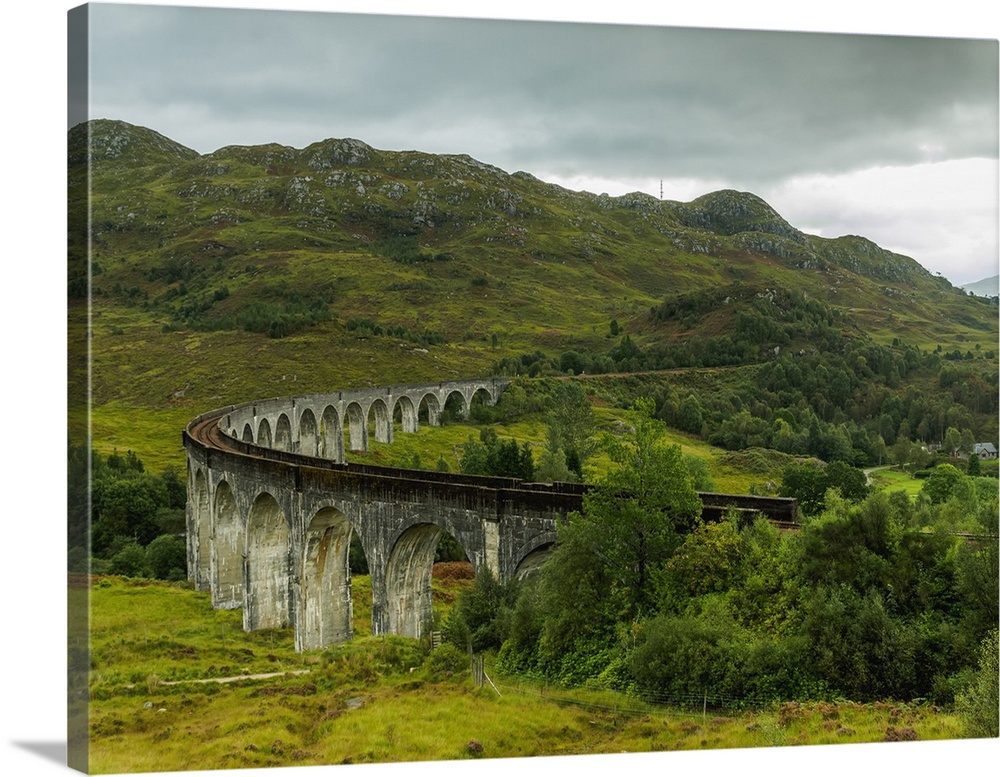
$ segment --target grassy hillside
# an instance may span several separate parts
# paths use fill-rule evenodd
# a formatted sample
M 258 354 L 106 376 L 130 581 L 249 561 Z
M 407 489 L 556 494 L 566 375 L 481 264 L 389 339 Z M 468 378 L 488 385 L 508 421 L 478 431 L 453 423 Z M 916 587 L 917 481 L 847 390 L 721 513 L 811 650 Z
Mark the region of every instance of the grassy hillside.
M 988 300 L 968 296 L 912 261 L 855 236 L 827 239 L 803 234 L 753 194 L 723 190 L 681 204 L 636 193 L 616 198 L 566 190 L 522 173 L 510 174 L 467 157 L 378 150 L 356 140 L 323 140 L 300 150 L 281 146 L 227 147 L 203 156 L 148 129 L 102 119 L 70 130 L 68 174 L 71 209 L 93 204 L 89 231 L 73 231 L 69 243 L 71 259 L 91 250 L 94 439 L 99 449 L 134 448 L 153 465 L 179 461 L 179 430 L 188 417 L 221 405 L 274 395 L 488 374 L 502 359 L 539 351 L 555 359 L 568 350 L 604 356 L 627 336 L 641 349 L 688 347 L 733 331 L 769 299 L 768 317 L 784 328 L 775 342 L 763 331 L 745 358 L 765 359 L 777 341 L 797 350 L 821 347 L 801 311 L 818 304 L 824 322 L 844 338 L 972 353 L 996 363 L 997 311 Z M 85 305 L 88 276 L 75 268 L 69 283 L 71 305 Z M 665 304 L 689 305 L 721 289 L 708 307 L 688 315 L 663 315 Z

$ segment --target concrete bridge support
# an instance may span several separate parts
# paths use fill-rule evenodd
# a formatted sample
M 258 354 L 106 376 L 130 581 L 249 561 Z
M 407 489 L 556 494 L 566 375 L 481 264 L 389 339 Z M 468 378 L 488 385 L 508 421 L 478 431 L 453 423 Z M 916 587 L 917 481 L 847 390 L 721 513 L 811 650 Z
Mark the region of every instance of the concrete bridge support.
M 302 614 L 296 634 L 296 647 L 300 650 L 311 650 L 350 640 L 353 633 L 353 615 L 349 553 L 352 528 L 346 516 L 337 509 L 328 507 L 317 512 L 307 527 L 300 580 L 299 604 Z

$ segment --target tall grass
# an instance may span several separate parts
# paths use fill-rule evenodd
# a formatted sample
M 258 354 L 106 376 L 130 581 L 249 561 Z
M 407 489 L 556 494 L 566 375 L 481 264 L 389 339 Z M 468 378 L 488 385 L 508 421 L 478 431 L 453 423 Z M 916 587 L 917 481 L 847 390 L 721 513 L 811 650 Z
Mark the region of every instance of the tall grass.
M 931 707 L 890 704 L 789 704 L 738 714 L 663 708 L 612 691 L 561 689 L 489 672 L 497 687 L 474 688 L 465 655 L 452 647 L 431 651 L 425 641 L 364 635 L 366 578 L 355 578 L 355 639 L 350 643 L 301 654 L 294 652 L 291 629 L 243 633 L 239 611 L 212 610 L 208 595 L 179 585 L 103 577 L 92 585 L 93 661 L 91 676 L 91 769 L 96 773 L 303 765 L 422 761 L 570 754 L 666 751 L 805 744 L 883 741 L 887 738 L 946 739 L 962 735 L 957 717 Z M 466 581 L 434 579 L 438 603 L 442 613 Z M 230 679 L 257 673 L 269 675 L 260 679 Z

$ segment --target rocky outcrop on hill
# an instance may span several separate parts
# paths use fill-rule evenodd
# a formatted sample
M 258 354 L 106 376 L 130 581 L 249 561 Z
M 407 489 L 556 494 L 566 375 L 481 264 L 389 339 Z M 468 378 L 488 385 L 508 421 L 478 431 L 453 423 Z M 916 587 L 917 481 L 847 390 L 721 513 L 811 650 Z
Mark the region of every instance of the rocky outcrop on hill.
M 824 273 L 851 273 L 881 282 L 904 284 L 928 275 L 917 263 L 855 235 L 832 239 L 808 236 L 792 226 L 761 198 L 751 193 L 721 189 L 685 203 L 661 200 L 639 191 L 617 197 L 569 191 L 522 172 L 512 174 L 464 155 L 437 155 L 414 151 L 382 151 L 356 139 L 325 139 L 300 150 L 276 144 L 224 147 L 204 156 L 152 130 L 122 122 L 101 119 L 74 127 L 69 136 L 70 166 L 92 161 L 98 181 L 105 170 L 115 178 L 114 192 L 94 205 L 98 223 L 125 234 L 137 230 L 144 213 L 170 214 L 167 191 L 186 203 L 176 228 L 222 227 L 257 219 L 291 219 L 299 230 L 313 227 L 327 235 L 340 228 L 375 239 L 434 231 L 434 239 L 526 249 L 531 255 L 613 259 L 639 242 L 654 241 L 661 251 L 703 256 L 734 252 L 745 255 L 773 257 L 790 269 Z M 158 179 L 155 205 L 140 184 Z

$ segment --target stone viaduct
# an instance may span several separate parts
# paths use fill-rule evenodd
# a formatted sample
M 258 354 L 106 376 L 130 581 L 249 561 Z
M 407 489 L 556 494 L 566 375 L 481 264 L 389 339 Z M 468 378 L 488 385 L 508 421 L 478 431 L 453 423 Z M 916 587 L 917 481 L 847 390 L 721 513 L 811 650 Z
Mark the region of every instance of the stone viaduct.
M 195 418 L 183 432 L 188 472 L 187 536 L 188 575 L 199 590 L 210 591 L 215 608 L 242 608 L 245 631 L 293 626 L 297 650 L 312 650 L 352 638 L 351 578 L 348 557 L 352 534 L 358 538 L 368 561 L 372 591 L 372 633 L 421 637 L 432 620 L 431 575 L 436 546 L 445 531 L 461 544 L 477 575 L 489 568 L 502 582 L 527 573 L 539 563 L 556 539 L 556 524 L 581 506 L 585 485 L 543 484 L 518 480 L 344 463 L 344 448 L 367 451 L 370 431 L 379 442 L 391 442 L 396 432 L 416 433 L 422 420 L 436 426 L 445 407 L 466 418 L 474 401 L 492 405 L 508 383 L 498 378 L 363 389 L 266 400 L 223 408 Z M 705 517 L 720 515 L 730 507 L 764 514 L 781 523 L 796 522 L 795 501 L 702 493 Z

